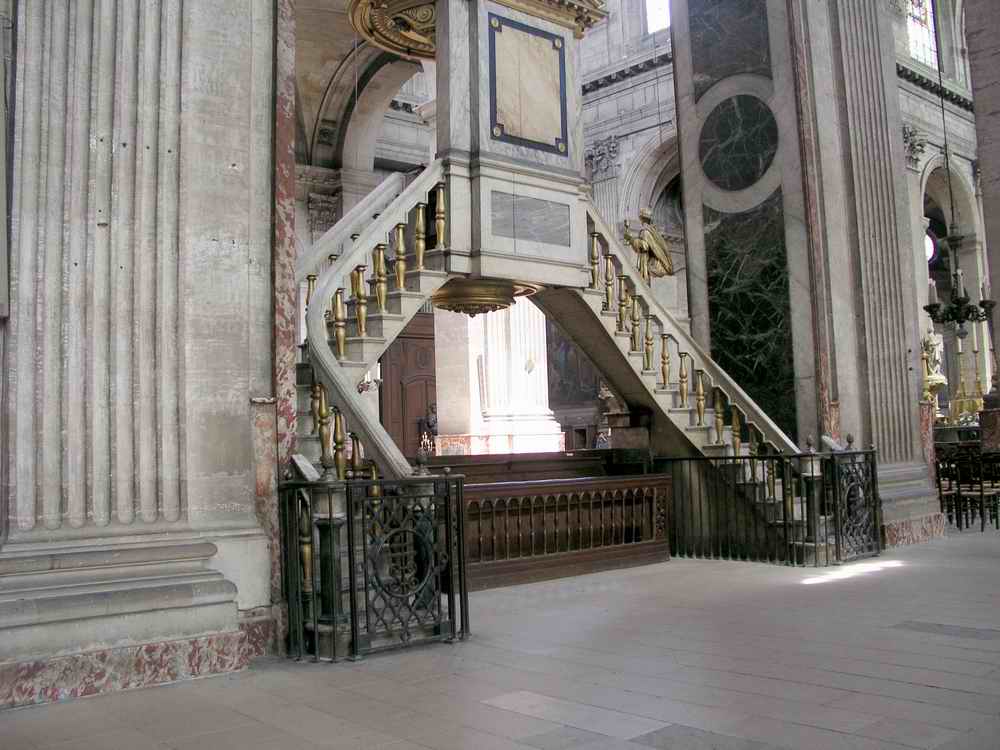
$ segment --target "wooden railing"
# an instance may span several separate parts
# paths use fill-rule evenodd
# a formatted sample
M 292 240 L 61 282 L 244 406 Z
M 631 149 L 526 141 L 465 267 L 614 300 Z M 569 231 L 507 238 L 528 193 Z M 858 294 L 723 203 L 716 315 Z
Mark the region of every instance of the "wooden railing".
M 670 498 L 670 478 L 661 474 L 624 477 L 598 477 L 464 485 L 465 541 L 469 564 L 470 588 L 479 589 L 658 561 L 667 558 L 667 514 Z

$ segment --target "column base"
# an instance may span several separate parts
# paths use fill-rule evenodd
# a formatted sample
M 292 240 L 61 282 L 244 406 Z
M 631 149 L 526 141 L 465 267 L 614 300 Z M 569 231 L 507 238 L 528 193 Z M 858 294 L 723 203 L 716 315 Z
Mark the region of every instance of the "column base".
M 247 632 L 237 629 L 207 636 L 171 641 L 150 642 L 117 648 L 96 650 L 55 657 L 0 663 L 0 709 L 52 702 L 168 683 L 191 678 L 236 671 L 245 668 L 254 654 Z
M 141 546 L 111 544 L 98 548 L 18 554 L 0 558 L 0 707 L 23 705 L 146 685 L 242 668 L 270 639 L 274 621 L 258 609 L 242 624 L 237 614 L 237 586 L 209 566 L 218 549 L 212 542 L 194 542 Z

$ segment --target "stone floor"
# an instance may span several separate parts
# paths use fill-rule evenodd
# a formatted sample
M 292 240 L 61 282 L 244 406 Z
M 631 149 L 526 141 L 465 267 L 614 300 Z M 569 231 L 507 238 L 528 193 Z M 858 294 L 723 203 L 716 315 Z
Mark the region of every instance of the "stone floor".
M 684 561 L 474 594 L 472 602 L 474 636 L 465 644 L 432 646 L 335 666 L 262 659 L 245 673 L 68 703 L 0 713 L 0 749 L 45 748 L 119 750 L 310 748 L 413 750 L 644 750 L 888 749 L 921 748 L 995 750 L 1000 747 L 1000 535 L 968 533 L 849 566 L 817 570 L 710 561 Z

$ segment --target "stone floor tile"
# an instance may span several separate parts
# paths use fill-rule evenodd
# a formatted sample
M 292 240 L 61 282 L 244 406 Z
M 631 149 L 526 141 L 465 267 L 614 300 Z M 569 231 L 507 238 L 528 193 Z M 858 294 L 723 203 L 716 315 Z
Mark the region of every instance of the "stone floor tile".
M 777 750 L 777 747 L 753 740 L 710 732 L 680 725 L 671 726 L 631 740 L 634 744 L 658 750 Z
M 122 717 L 123 721 L 130 727 L 155 740 L 162 742 L 211 732 L 228 730 L 245 725 L 255 723 L 252 718 L 223 706 L 209 706 L 196 709 L 180 709 L 165 706 L 162 710 L 138 713 L 131 713 Z
M 528 691 L 518 691 L 490 699 L 487 704 L 513 711 L 621 739 L 627 739 L 664 727 L 666 722 L 660 722 L 635 715 L 564 700 Z
M 962 732 L 917 721 L 886 718 L 864 728 L 857 733 L 863 736 L 887 740 L 914 747 L 924 750 L 932 750 L 958 737 Z M 998 745 L 1000 745 L 1000 737 L 997 737 Z
M 519 743 L 541 750 L 579 750 L 580 746 L 606 739 L 606 736 L 573 727 L 565 726 L 545 733 L 521 739 Z
M 792 750 L 904 750 L 907 746 L 887 741 L 820 729 L 764 717 L 752 717 L 733 726 L 727 733 L 737 737 L 741 737 Z

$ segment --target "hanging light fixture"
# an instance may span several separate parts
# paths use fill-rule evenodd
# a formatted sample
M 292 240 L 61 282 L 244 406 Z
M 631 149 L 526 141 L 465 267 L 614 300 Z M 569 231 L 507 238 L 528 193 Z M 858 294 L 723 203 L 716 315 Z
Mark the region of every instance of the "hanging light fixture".
M 955 219 L 955 205 L 950 164 L 950 151 L 948 138 L 942 65 L 940 27 L 936 0 L 931 0 L 931 14 L 934 25 L 939 91 L 939 102 L 942 127 L 944 166 L 949 194 L 950 221 L 947 238 L 938 242 L 947 253 L 952 280 L 949 300 L 944 304 L 938 299 L 934 282 L 929 283 L 929 303 L 923 308 L 934 323 L 946 326 L 954 325 L 957 338 L 964 339 L 968 334 L 965 325 L 986 321 L 989 333 L 993 362 L 991 390 L 986 399 L 992 398 L 993 408 L 1000 408 L 1000 386 L 998 382 L 998 370 L 995 347 L 993 312 L 997 302 L 990 298 L 989 285 L 984 282 L 980 290 L 980 300 L 975 305 L 966 289 L 958 258 L 962 240 Z

